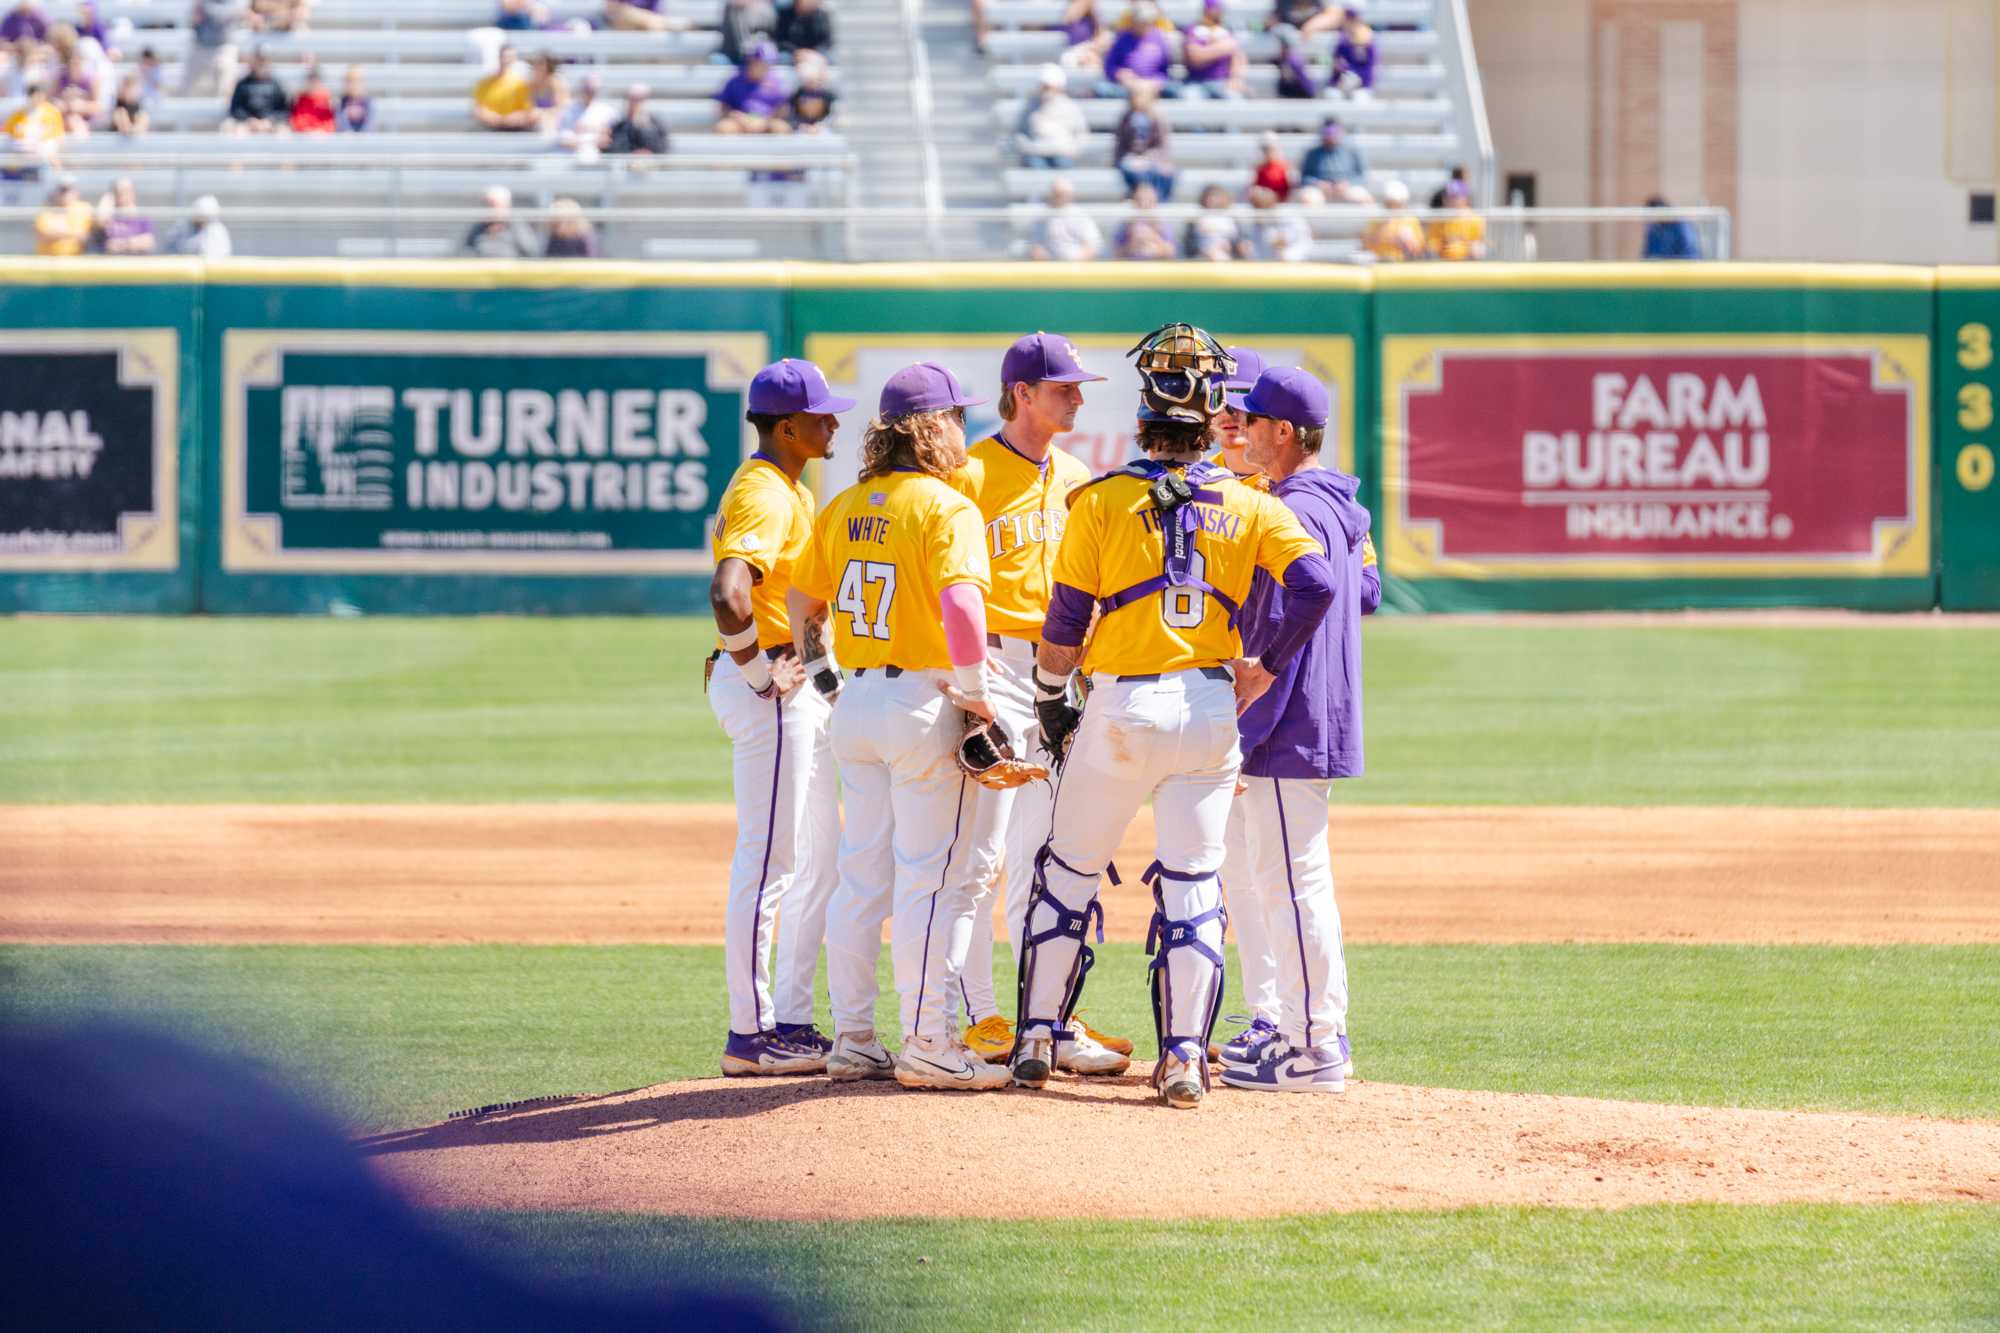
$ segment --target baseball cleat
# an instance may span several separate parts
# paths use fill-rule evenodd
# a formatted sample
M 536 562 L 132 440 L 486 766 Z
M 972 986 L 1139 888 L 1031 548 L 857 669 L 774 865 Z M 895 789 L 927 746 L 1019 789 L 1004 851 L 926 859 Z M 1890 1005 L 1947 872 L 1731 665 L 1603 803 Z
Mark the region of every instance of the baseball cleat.
M 1262 1053 L 1279 1035 L 1275 1024 L 1260 1017 L 1251 1021 L 1249 1025 L 1221 1045 L 1219 1052 L 1221 1061 L 1232 1064 L 1255 1064 Z
M 901 1086 L 918 1089 L 990 1090 L 1006 1087 L 1011 1078 L 1006 1067 L 990 1064 L 977 1058 L 956 1037 L 910 1037 L 895 1058 L 894 1077 Z
M 1177 1109 L 1193 1109 L 1201 1103 L 1204 1091 L 1201 1068 L 1198 1055 L 1184 1055 L 1178 1045 L 1161 1056 L 1161 1069 L 1158 1082 L 1161 1098 L 1166 1104 Z
M 1344 1091 L 1341 1054 L 1337 1045 L 1302 1049 L 1280 1041 L 1266 1046 L 1263 1058 L 1255 1064 L 1225 1066 L 1221 1080 L 1230 1087 L 1248 1090 L 1273 1092 L 1338 1093 Z
M 1338 1035 L 1338 1047 L 1342 1062 L 1341 1072 L 1343 1079 L 1353 1079 L 1355 1075 L 1355 1069 L 1351 1054 L 1351 1048 L 1348 1033 L 1343 1032 Z
M 815 1024 L 809 1022 L 798 1024 L 778 1023 L 775 1029 L 777 1036 L 788 1044 L 827 1055 L 831 1052 L 833 1043 L 818 1030 Z
M 817 1051 L 792 1045 L 778 1037 L 775 1031 L 766 1030 L 755 1034 L 729 1033 L 720 1064 L 723 1076 L 790 1075 L 820 1073 L 826 1068 L 826 1056 Z
M 1015 1034 L 1010 1021 L 996 1013 L 981 1020 L 964 1034 L 964 1043 L 977 1057 L 990 1062 L 1006 1061 L 1012 1052 Z
M 1050 1078 L 1055 1062 L 1054 1053 L 1055 1041 L 1044 1031 L 1041 1035 L 1022 1037 L 1011 1068 L 1012 1081 L 1020 1086 L 1036 1089 L 1044 1087 Z
M 1072 1038 L 1058 1045 L 1057 1067 L 1066 1072 L 1089 1076 L 1102 1076 L 1122 1074 L 1130 1064 L 1130 1058 L 1106 1047 L 1092 1038 L 1082 1023 L 1076 1021 L 1072 1026 Z
M 1089 1027 L 1077 1016 L 1073 1023 L 1074 1029 L 1104 1048 L 1129 1058 L 1134 1052 L 1134 1046 L 1129 1038 L 1105 1034 Z
M 826 1059 L 826 1074 L 836 1081 L 886 1080 L 894 1076 L 894 1060 L 872 1031 L 837 1034 L 832 1044 L 832 1049 Z

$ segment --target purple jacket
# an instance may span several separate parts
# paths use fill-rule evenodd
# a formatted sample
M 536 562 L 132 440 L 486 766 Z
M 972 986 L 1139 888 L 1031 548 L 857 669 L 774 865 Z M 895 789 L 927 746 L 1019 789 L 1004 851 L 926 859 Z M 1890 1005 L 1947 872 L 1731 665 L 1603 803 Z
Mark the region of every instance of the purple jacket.
M 785 82 L 775 71 L 769 71 L 762 81 L 751 79 L 747 74 L 740 72 L 727 81 L 716 97 L 725 106 L 743 113 L 763 117 L 769 117 L 787 102 L 789 95 Z
M 1141 29 L 1129 29 L 1121 32 L 1114 38 L 1103 59 L 1102 71 L 1105 79 L 1115 81 L 1120 70 L 1128 70 L 1139 77 L 1156 82 L 1166 81 L 1172 62 L 1172 48 L 1165 33 L 1155 25 Z
M 1272 489 L 1324 548 L 1333 574 L 1334 600 L 1323 621 L 1266 692 L 1239 718 L 1244 775 L 1290 778 L 1340 778 L 1363 774 L 1360 617 L 1375 612 L 1381 601 L 1380 575 L 1373 566 L 1364 567 L 1364 542 L 1372 521 L 1368 510 L 1355 499 L 1358 480 L 1334 469 L 1305 469 L 1276 484 Z M 1255 578 L 1240 621 L 1247 654 L 1261 651 L 1285 620 L 1283 588 L 1260 569 Z

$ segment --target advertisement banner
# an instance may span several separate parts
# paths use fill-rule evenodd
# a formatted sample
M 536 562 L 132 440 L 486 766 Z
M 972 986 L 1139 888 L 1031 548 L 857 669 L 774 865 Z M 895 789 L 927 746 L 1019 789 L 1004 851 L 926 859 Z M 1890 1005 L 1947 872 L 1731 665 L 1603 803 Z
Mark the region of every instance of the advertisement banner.
M 807 334 L 803 354 L 825 370 L 836 392 L 860 401 L 836 440 L 834 456 L 821 468 L 820 495 L 825 499 L 852 483 L 856 475 L 860 438 L 885 381 L 896 371 L 918 361 L 933 361 L 947 366 L 971 394 L 989 401 L 967 410 L 967 443 L 995 434 L 1003 425 L 998 410 L 1000 361 L 1015 335 L 945 333 Z M 1083 385 L 1084 399 L 1074 430 L 1055 438 L 1056 445 L 1079 457 L 1096 475 L 1137 456 L 1134 427 L 1139 391 L 1137 371 L 1125 355 L 1146 329 L 1129 333 L 1075 335 L 1071 340 L 1084 367 L 1106 377 L 1106 383 Z M 1341 470 L 1354 472 L 1354 341 L 1349 337 L 1216 330 L 1223 344 L 1253 346 L 1273 365 L 1300 366 L 1328 384 L 1337 431 L 1336 456 Z
M 228 329 L 223 338 L 221 401 L 223 571 L 382 574 L 643 574 L 705 572 L 707 527 L 730 476 L 754 443 L 744 419 L 744 394 L 769 345 L 764 333 L 448 333 Z
M 1383 340 L 1382 512 L 1378 518 L 1385 566 L 1404 578 L 1547 579 L 1755 578 L 1923 576 L 1931 569 L 1929 345 L 1922 336 L 1592 335 L 1525 337 L 1390 337 Z
M 0 571 L 174 571 L 179 565 L 179 337 L 172 329 L 40 330 L 0 332 L 0 540 Z

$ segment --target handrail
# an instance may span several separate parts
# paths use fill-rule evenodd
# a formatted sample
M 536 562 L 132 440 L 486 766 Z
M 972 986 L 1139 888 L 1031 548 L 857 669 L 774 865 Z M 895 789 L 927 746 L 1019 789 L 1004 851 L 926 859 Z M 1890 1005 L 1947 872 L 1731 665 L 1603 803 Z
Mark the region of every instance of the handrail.
M 900 8 L 909 50 L 911 99 L 923 177 L 926 240 L 934 251 L 940 237 L 944 208 L 941 165 L 936 145 L 933 92 L 927 42 L 923 33 L 923 0 L 901 0 Z
M 1450 28 L 1452 40 L 1443 44 L 1448 73 L 1454 84 L 1455 117 L 1461 142 L 1471 141 L 1476 147 L 1477 175 L 1473 183 L 1473 201 L 1488 206 L 1498 203 L 1495 154 L 1465 0 L 1438 0 L 1441 26 Z

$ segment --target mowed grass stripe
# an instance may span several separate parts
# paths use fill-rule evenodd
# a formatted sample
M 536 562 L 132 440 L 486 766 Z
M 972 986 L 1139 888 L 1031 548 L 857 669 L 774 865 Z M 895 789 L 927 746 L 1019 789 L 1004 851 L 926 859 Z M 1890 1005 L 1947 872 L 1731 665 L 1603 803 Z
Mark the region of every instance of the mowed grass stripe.
M 1680 1104 L 2000 1117 L 2000 1061 L 1993 1060 L 1990 1033 L 2000 1029 L 2000 946 L 1805 947 L 1524 945 L 1518 946 L 1358 946 L 1349 951 L 1356 1058 L 1364 1079 L 1458 1088 L 1567 1094 Z M 47 1020 L 111 1007 L 218 1041 L 282 1074 L 359 1130 L 410 1127 L 461 1108 L 554 1093 L 615 1091 L 713 1074 L 727 1020 L 719 948 L 688 946 L 11 947 L 0 949 L 0 989 L 16 1017 Z M 1083 1005 L 1093 1026 L 1135 1037 L 1142 1055 L 1153 1049 L 1143 955 L 1135 944 L 1102 945 Z M 898 1030 L 885 956 L 880 1030 Z M 1011 994 L 1011 974 L 1001 967 L 1000 994 Z
M 591 1214 L 459 1213 L 439 1220 L 475 1250 L 555 1283 L 594 1290 L 677 1281 L 706 1287 L 729 1282 L 776 1297 L 809 1327 L 1085 1328 L 1196 1327 L 1295 1329 L 1380 1327 L 1477 1328 L 1657 1325 L 1684 1327 L 1989 1327 L 2000 1318 L 2000 1212 L 1983 1205 L 1733 1207 L 1649 1206 L 1620 1211 L 1481 1209 L 1435 1212 L 1330 1214 L 1260 1222 L 889 1221 L 814 1225 Z M 1172 1191 L 1173 1172 L 1161 1171 L 1160 1189 Z
M 702 619 L 14 620 L 0 629 L 0 802 L 728 800 L 728 748 L 701 695 L 700 667 L 713 633 Z M 2000 803 L 2000 691 L 1992 687 L 2000 630 L 1992 626 L 1743 627 L 1709 624 L 1520 623 L 1378 618 L 1365 628 L 1367 778 L 1340 785 L 1342 802 L 1522 805 L 1992 806 Z

